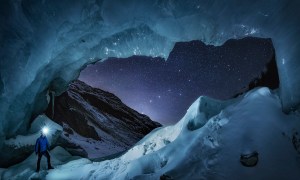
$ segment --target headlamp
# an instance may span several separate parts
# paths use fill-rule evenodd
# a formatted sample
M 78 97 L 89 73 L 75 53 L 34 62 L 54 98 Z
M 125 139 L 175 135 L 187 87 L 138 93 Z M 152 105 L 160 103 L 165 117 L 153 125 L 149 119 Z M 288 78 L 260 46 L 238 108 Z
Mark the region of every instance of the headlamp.
M 42 129 L 42 133 L 45 135 L 47 135 L 49 131 L 50 130 L 46 127 L 43 127 Z

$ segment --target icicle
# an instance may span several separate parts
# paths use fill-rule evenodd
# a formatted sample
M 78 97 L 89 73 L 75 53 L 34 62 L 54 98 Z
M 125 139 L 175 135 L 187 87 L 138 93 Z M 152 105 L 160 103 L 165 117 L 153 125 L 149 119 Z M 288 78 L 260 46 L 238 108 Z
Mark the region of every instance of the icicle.
M 55 101 L 54 103 L 55 99 L 55 92 L 54 91 L 50 91 L 51 95 L 51 99 L 52 107 L 51 109 L 52 111 L 51 117 L 53 120 L 54 116 L 54 105 Z

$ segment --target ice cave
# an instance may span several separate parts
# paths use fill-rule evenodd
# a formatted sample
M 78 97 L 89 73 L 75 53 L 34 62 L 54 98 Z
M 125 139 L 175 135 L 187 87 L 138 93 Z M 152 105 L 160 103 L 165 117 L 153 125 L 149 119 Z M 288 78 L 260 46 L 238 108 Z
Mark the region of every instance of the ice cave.
M 116 0 L 112 1 L 104 0 L 50 0 L 37 1 L 29 0 L 7 1 L 0 1 L 0 37 L 1 41 L 0 56 L 0 175 L 1 179 L 243 179 L 299 179 L 300 175 L 300 75 L 300 43 L 297 37 L 300 32 L 299 15 L 300 0 L 280 0 L 250 1 L 230 0 L 226 1 L 206 0 L 175 1 L 171 0 Z M 259 87 L 230 100 L 222 101 L 203 96 L 199 97 L 190 107 L 184 117 L 175 125 L 156 128 L 131 148 L 120 156 L 108 160 L 98 161 L 73 156 L 61 146 L 51 147 L 52 160 L 57 166 L 52 170 L 35 173 L 36 154 L 28 154 L 39 135 L 39 129 L 43 123 L 52 127 L 49 136 L 50 144 L 54 142 L 62 131 L 62 127 L 43 114 L 56 97 L 64 93 L 71 81 L 77 79 L 81 70 L 89 64 L 105 60 L 110 57 L 122 58 L 137 55 L 167 58 L 175 43 L 196 40 L 200 40 L 206 44 L 217 46 L 222 45 L 227 39 L 238 39 L 249 36 L 271 38 L 275 49 L 280 84 L 278 89 L 272 90 L 266 87 Z M 256 166 L 250 167 L 242 166 L 240 160 L 248 155 L 251 162 L 255 156 L 259 158 Z M 25 156 L 26 151 L 26 158 L 19 162 L 20 158 Z

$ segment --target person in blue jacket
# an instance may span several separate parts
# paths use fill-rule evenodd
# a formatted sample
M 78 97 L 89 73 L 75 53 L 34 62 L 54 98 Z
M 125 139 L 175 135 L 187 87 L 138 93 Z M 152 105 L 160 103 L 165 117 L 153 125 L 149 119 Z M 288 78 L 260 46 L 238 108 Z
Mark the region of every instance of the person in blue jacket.
M 47 158 L 48 168 L 49 169 L 53 169 L 52 165 L 51 167 L 50 156 L 48 152 L 49 146 L 49 145 L 46 135 L 42 130 L 42 133 L 40 137 L 36 140 L 35 148 L 35 152 L 37 156 L 38 154 L 37 167 L 36 172 L 39 172 L 40 168 L 40 162 L 43 155 Z

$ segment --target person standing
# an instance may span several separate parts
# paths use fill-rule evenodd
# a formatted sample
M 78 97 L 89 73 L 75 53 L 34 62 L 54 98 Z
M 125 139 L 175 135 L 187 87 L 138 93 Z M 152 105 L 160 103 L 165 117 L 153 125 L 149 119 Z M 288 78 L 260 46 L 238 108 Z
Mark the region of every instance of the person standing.
M 40 168 L 40 162 L 43 155 L 47 158 L 48 170 L 54 168 L 51 165 L 49 151 L 48 153 L 49 146 L 48 139 L 47 141 L 46 132 L 45 134 L 42 130 L 41 136 L 36 140 L 35 148 L 35 152 L 37 156 L 38 154 L 37 167 L 36 172 L 39 172 Z

